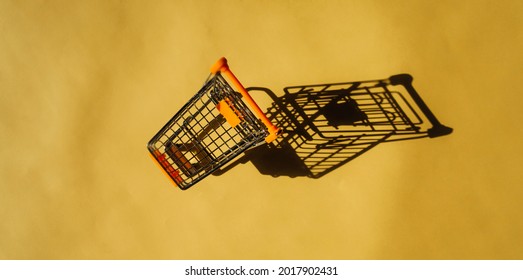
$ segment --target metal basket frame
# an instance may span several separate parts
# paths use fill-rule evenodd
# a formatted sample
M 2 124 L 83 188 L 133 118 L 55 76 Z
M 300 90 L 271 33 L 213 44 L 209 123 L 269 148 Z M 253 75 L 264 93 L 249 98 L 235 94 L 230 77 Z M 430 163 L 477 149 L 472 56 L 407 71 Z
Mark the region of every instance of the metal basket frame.
M 256 115 L 258 111 L 262 112 L 253 101 L 243 87 L 229 69 L 226 60 L 222 58 L 213 68 L 214 69 L 202 88 L 178 111 L 148 143 L 148 149 L 153 157 L 173 182 L 181 189 L 187 189 L 214 172 L 214 171 L 241 154 L 246 150 L 262 143 L 272 141 L 279 131 L 266 119 L 265 115 Z M 234 84 L 239 91 L 234 90 L 230 83 Z M 231 82 L 224 77 L 222 73 L 226 74 Z

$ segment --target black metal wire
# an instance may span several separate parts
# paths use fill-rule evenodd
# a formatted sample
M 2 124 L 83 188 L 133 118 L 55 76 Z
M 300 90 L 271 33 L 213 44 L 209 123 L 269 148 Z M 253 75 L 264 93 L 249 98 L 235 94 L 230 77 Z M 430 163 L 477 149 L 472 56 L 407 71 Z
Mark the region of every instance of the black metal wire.
M 171 177 L 181 189 L 187 189 L 249 148 L 263 141 L 268 134 L 266 128 L 260 120 L 256 118 L 249 108 L 242 100 L 240 96 L 219 73 L 209 78 L 201 90 L 186 103 L 175 115 L 151 140 L 148 146 L 151 153 L 155 152 L 164 157 L 169 166 L 163 166 Z M 226 100 L 241 121 L 233 128 L 215 107 L 221 100 Z

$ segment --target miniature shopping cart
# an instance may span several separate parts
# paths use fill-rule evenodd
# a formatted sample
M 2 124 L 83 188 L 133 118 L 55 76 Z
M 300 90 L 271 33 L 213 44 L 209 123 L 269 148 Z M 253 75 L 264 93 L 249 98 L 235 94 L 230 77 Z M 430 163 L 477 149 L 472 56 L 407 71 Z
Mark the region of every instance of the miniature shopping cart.
M 278 135 L 280 130 L 271 123 L 235 76 L 230 70 L 226 58 L 220 58 L 211 69 L 211 74 L 203 86 L 148 143 L 148 149 L 153 157 L 168 176 L 179 188 L 185 190 L 201 180 L 248 149 L 263 143 L 271 143 Z

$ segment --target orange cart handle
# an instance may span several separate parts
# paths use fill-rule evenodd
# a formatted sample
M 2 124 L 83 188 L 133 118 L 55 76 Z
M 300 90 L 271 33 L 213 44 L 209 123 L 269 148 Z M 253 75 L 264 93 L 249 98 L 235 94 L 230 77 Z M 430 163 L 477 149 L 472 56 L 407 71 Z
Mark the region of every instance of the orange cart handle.
M 264 139 L 268 144 L 277 138 L 281 131 L 279 128 L 273 125 L 247 91 L 236 77 L 230 70 L 225 57 L 221 57 L 211 68 L 211 73 L 215 74 L 219 72 L 224 73 L 239 91 L 240 93 L 256 115 L 268 129 L 269 135 Z

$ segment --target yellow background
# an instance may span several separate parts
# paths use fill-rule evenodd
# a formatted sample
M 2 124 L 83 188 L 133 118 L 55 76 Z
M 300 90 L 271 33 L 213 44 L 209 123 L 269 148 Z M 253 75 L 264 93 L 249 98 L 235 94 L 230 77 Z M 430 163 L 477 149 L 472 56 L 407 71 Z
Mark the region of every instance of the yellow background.
M 523 258 L 523 177 L 522 173 L 523 67 L 523 1 L 190 1 L 4 1 L 0 1 L 0 232 L 0 258 L 11 259 L 343 259 L 519 259 Z M 149 158 L 145 144 L 178 109 L 201 87 L 211 65 L 221 56 L 228 57 L 231 68 L 245 85 L 266 87 L 281 95 L 285 86 L 378 79 L 401 73 L 412 74 L 416 89 L 441 121 L 456 130 L 446 137 L 381 144 L 321 179 L 262 176 L 251 163 L 240 165 L 222 176 L 210 176 L 186 192 L 175 189 Z

